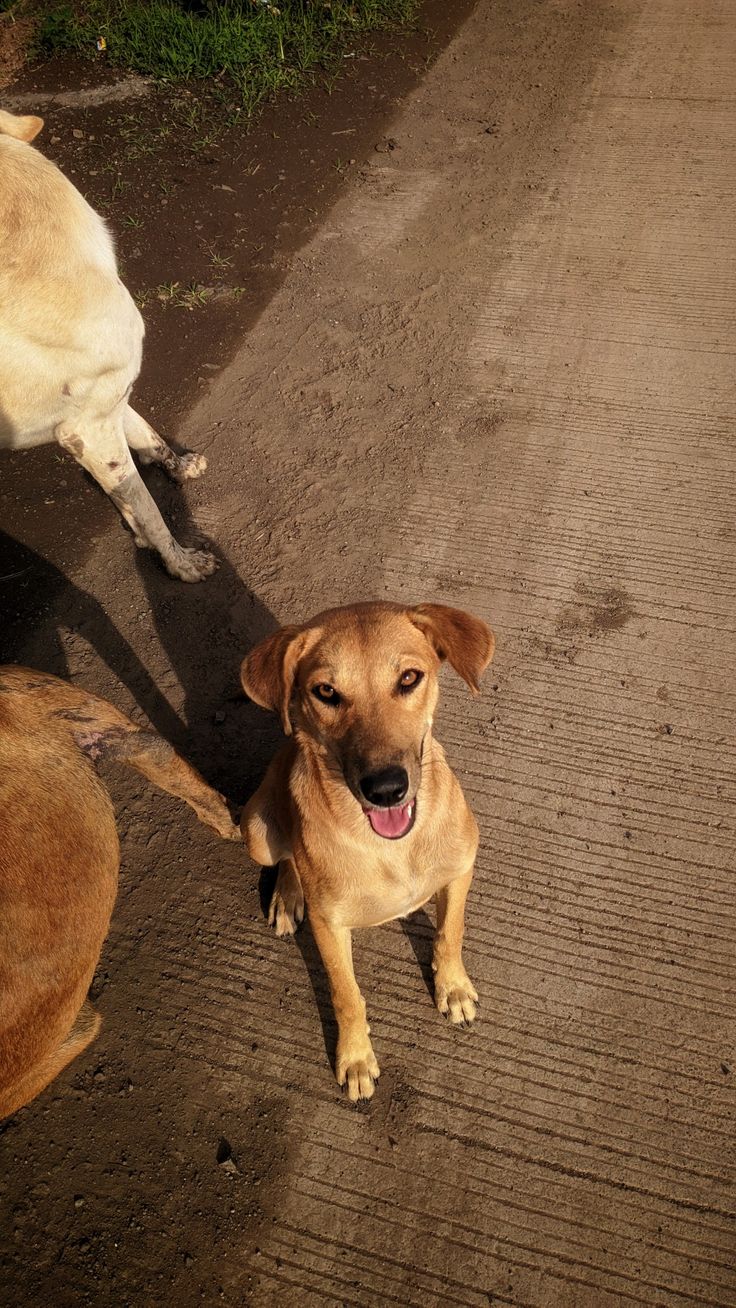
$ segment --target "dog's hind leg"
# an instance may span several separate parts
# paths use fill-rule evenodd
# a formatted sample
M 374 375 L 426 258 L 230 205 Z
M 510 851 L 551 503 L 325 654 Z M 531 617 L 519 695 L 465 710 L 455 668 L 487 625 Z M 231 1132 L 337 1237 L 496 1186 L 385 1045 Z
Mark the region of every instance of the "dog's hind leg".
M 194 452 L 186 451 L 181 454 L 174 452 L 158 433 L 133 409 L 128 404 L 123 415 L 125 436 L 129 447 L 137 453 L 141 463 L 145 465 L 153 463 L 159 464 L 174 481 L 180 483 L 188 479 L 199 477 L 206 470 L 207 462 L 205 456 Z
M 120 409 L 104 421 L 90 418 L 80 414 L 75 420 L 62 423 L 55 431 L 56 439 L 94 478 L 110 497 L 131 528 L 137 545 L 154 549 L 158 552 L 168 572 L 183 581 L 196 582 L 211 574 L 218 566 L 215 557 L 207 551 L 182 547 L 175 540 L 164 523 L 159 510 L 137 471 L 124 434 L 122 413 Z
M 293 861 L 287 858 L 281 862 L 275 888 L 270 902 L 268 921 L 270 926 L 274 927 L 277 936 L 293 935 L 304 918 L 305 904 L 303 890 L 297 869 Z

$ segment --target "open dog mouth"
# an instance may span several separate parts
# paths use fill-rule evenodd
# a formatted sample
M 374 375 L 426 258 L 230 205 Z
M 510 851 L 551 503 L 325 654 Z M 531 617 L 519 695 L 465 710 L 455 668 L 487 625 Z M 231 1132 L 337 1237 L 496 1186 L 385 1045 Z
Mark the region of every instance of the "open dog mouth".
M 363 808 L 365 813 L 374 832 L 383 838 L 395 840 L 404 837 L 413 827 L 416 814 L 416 799 L 404 805 L 384 808 Z

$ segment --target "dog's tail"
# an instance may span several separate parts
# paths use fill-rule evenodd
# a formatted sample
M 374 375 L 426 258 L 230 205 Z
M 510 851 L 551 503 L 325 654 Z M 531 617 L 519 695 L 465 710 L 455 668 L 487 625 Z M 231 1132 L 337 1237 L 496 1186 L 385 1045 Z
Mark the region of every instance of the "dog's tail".
M 15 115 L 0 109 L 0 134 L 4 134 L 26 142 L 32 141 L 38 134 L 44 126 L 44 119 L 34 115 Z
M 225 799 L 208 785 L 196 770 L 177 754 L 173 747 L 151 729 L 137 725 L 107 702 L 51 675 L 16 666 L 0 666 L 0 726 L 4 709 L 12 714 L 13 700 L 4 696 L 21 696 L 32 704 L 37 724 L 46 723 L 64 728 L 79 749 L 94 761 L 104 757 L 125 762 L 162 789 L 186 802 L 203 822 L 224 839 L 240 840 L 240 833 L 231 816 Z M 23 716 L 28 721 L 28 703 Z

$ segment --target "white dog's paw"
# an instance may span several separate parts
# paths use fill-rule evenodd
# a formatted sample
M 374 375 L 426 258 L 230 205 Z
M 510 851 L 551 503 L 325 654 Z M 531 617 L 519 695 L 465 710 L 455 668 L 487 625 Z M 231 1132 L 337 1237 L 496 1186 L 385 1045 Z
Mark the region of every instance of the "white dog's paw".
M 380 1069 L 369 1039 L 366 1035 L 361 1038 L 338 1042 L 336 1069 L 336 1074 L 339 1085 L 345 1088 L 351 1102 L 370 1099 L 374 1094 L 376 1083 L 380 1075 Z
M 438 970 L 435 977 L 435 1002 L 440 1013 L 446 1016 L 454 1024 L 471 1025 L 476 1017 L 476 1006 L 478 1002 L 478 995 L 464 969 L 448 971 Z
M 164 558 L 164 564 L 171 575 L 183 581 L 190 582 L 197 582 L 206 578 L 217 570 L 219 563 L 215 555 L 207 551 L 191 548 L 178 547 L 176 553 L 172 556 Z
M 188 452 L 177 457 L 177 466 L 174 474 L 175 480 L 181 482 L 201 476 L 207 470 L 207 460 L 204 455 L 193 452 Z
M 268 922 L 278 937 L 294 934 L 304 918 L 304 899 L 300 883 L 296 889 L 284 888 L 277 884 L 270 903 Z

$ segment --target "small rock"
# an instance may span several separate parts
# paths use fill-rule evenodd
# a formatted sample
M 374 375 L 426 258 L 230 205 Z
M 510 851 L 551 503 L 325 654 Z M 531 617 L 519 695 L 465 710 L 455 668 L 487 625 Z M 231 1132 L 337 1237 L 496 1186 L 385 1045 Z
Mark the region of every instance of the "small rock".
M 225 711 L 220 709 L 214 713 L 214 722 L 219 725 L 225 722 L 226 718 L 226 714 Z
M 85 1201 L 83 1196 L 77 1195 L 74 1199 L 74 1208 L 78 1209 L 84 1206 Z
M 73 138 L 79 140 L 84 140 L 84 133 L 79 129 L 73 129 L 72 134 Z
M 237 1173 L 239 1170 L 232 1154 L 232 1148 L 229 1142 L 225 1137 L 221 1137 L 216 1152 L 216 1160 L 219 1166 L 225 1171 L 232 1174 Z

